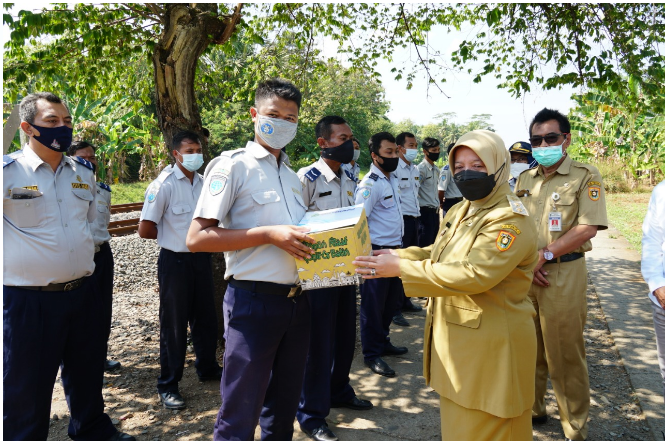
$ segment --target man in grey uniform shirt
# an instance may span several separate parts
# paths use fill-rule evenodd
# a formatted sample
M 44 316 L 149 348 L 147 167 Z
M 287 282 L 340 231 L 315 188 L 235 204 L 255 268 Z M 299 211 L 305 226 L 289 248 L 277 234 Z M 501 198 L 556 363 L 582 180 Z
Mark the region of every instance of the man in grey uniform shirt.
M 434 162 L 438 160 L 440 153 L 440 143 L 437 139 L 428 137 L 423 140 L 422 145 L 424 156 L 423 161 L 417 166 L 420 174 L 420 184 L 418 196 L 418 200 L 421 214 L 421 233 L 419 236 L 419 246 L 423 248 L 433 244 L 439 227 L 439 214 L 438 216 L 439 202 L 437 192 L 437 188 L 440 177 L 440 170 Z
M 202 178 L 197 172 L 203 163 L 201 142 L 197 133 L 182 130 L 173 137 L 173 155 L 177 164 L 167 166 L 147 189 L 138 232 L 142 238 L 156 239 L 161 248 L 158 261 L 158 275 L 160 299 L 160 374 L 157 384 L 158 394 L 164 407 L 170 409 L 181 409 L 185 407 L 185 402 L 179 391 L 179 383 L 183 375 L 187 343 L 187 324 L 191 329 L 192 340 L 196 356 L 195 367 L 200 381 L 219 381 L 222 370 L 216 360 L 217 336 L 217 318 L 214 305 L 214 290 L 211 257 L 210 253 L 193 253 L 186 247 L 186 237 L 194 210 L 202 190 Z
M 441 171 L 438 187 L 438 193 L 442 211 L 442 215 L 445 216 L 445 213 L 455 204 L 462 201 L 463 197 L 454 181 L 452 172 L 448 164 L 446 164 Z M 455 144 L 451 143 L 448 147 L 448 154 Z
M 67 108 L 58 97 L 50 93 L 28 94 L 20 103 L 21 130 L 30 138 L 24 149 L 3 157 L 3 437 L 7 440 L 46 440 L 48 436 L 52 393 L 58 369 L 62 366 L 62 381 L 71 415 L 68 431 L 70 438 L 79 441 L 130 441 L 136 438 L 117 431 L 104 411 L 102 392 L 104 360 L 102 309 L 95 285 L 91 279 L 95 266 L 93 259 L 94 247 L 90 224 L 95 218 L 95 181 L 91 163 L 63 156 L 72 141 L 72 118 Z
M 336 441 L 337 437 L 327 426 L 326 419 L 331 407 L 344 407 L 356 410 L 370 410 L 373 406 L 371 402 L 359 399 L 349 383 L 349 375 L 354 353 L 356 337 L 356 285 L 347 285 L 307 291 L 312 315 L 311 338 L 299 408 L 296 416 L 303 431 L 316 441 Z M 321 153 L 320 159 L 312 165 L 299 169 L 298 174 L 303 186 L 303 199 L 309 211 L 318 211 L 354 205 L 356 181 L 351 171 L 342 167 L 353 158 L 352 130 L 344 119 L 337 116 L 326 116 L 317 123 L 315 130 Z
M 103 313 L 103 318 L 105 333 L 103 344 L 107 347 L 111 329 L 112 315 L 112 303 L 114 268 L 113 254 L 109 242 L 111 238 L 108 229 L 110 218 L 111 196 L 111 188 L 103 182 L 97 182 L 96 213 L 95 219 L 91 225 L 91 230 L 95 247 L 95 266 L 94 277 L 97 284 L 99 293 L 102 297 Z M 68 150 L 68 156 L 80 158 L 90 162 L 97 173 L 98 165 L 95 152 L 95 147 L 84 141 L 74 141 Z M 121 362 L 105 359 L 105 371 L 113 371 L 121 368 Z
M 225 276 L 229 283 L 224 300 L 226 350 L 224 356 L 224 368 L 220 388 L 222 403 L 215 424 L 214 441 L 248 440 L 253 438 L 257 422 L 261 425 L 262 439 L 288 440 L 293 437 L 293 424 L 301 392 L 310 334 L 310 311 L 308 299 L 297 286 L 298 277 L 294 258 L 309 258 L 314 251 L 302 242 L 314 243 L 313 239 L 305 234 L 307 228 L 296 226 L 306 213 L 299 178 L 290 167 L 288 157 L 282 149 L 295 137 L 301 98 L 299 90 L 287 81 L 276 79 L 263 82 L 257 88 L 254 107 L 249 110 L 255 125 L 255 140 L 248 142 L 245 148 L 223 153 L 206 174 L 203 188 L 188 235 L 187 244 L 192 251 L 225 252 L 227 267 Z

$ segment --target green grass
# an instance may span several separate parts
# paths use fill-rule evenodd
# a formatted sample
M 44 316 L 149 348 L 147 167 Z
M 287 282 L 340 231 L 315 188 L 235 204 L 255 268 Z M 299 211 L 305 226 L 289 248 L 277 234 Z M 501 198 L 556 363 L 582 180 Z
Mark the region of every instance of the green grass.
M 645 217 L 650 196 L 650 193 L 615 193 L 606 195 L 608 218 L 609 222 L 620 231 L 623 236 L 628 240 L 632 248 L 641 253 L 642 225 Z
M 112 203 L 113 205 L 137 202 L 143 202 L 145 190 L 150 183 L 147 180 L 146 182 L 124 183 L 114 184 L 112 187 Z

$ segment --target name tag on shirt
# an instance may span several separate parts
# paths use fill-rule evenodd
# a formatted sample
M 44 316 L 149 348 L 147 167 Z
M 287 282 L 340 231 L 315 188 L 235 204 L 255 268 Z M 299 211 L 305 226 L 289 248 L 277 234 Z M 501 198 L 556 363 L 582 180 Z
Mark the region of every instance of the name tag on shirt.
M 327 191 L 329 192 L 325 192 L 319 193 L 319 197 L 323 197 L 328 196 L 332 194 L 332 191 Z
M 549 231 L 562 231 L 562 225 L 561 227 L 562 219 L 562 213 L 560 212 L 550 212 L 549 215 L 548 219 L 549 227 Z
M 389 196 L 384 197 L 384 201 L 385 200 L 389 199 L 393 197 L 393 195 L 389 195 Z

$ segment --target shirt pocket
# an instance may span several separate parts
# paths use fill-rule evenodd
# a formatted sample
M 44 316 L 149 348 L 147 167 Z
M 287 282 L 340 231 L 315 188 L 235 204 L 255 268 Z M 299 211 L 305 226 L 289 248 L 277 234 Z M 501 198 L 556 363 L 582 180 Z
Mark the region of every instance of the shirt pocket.
M 330 195 L 317 199 L 315 203 L 316 207 L 320 210 L 325 210 L 329 209 L 338 208 L 338 204 L 335 199 L 333 195 Z M 298 199 L 296 196 L 296 200 Z
M 380 202 L 380 203 L 383 207 L 388 209 L 394 207 L 395 205 L 395 198 L 393 197 L 388 197 L 386 200 L 385 195 L 384 197 Z
M 190 223 L 191 225 L 192 216 L 191 214 L 192 210 L 190 205 L 186 203 L 179 204 L 175 204 L 171 206 L 171 211 L 173 215 L 173 222 L 172 224 L 174 229 L 179 230 L 184 230 L 189 229 Z
M 34 228 L 43 226 L 46 222 L 45 209 L 45 202 L 43 196 L 39 196 L 31 199 L 7 199 L 5 207 L 7 217 L 17 228 Z
M 94 200 L 94 196 L 88 190 L 82 189 L 71 189 L 73 197 L 72 200 L 72 207 L 67 208 L 71 208 L 73 217 L 80 220 L 87 221 L 87 214 L 90 207 L 90 203 Z
M 279 205 L 277 204 L 281 199 L 276 190 L 267 190 L 251 194 L 254 202 L 253 207 L 256 219 L 256 226 L 274 225 L 278 225 L 283 216 L 279 209 Z M 294 194 L 294 199 L 301 205 L 303 210 L 305 209 L 301 198 Z
M 577 217 L 577 203 L 575 194 L 567 193 L 563 193 L 559 195 L 559 199 L 556 203 L 556 210 L 562 212 L 562 225 L 567 226 L 571 225 L 575 221 Z
M 481 310 L 472 309 L 450 304 L 444 304 L 444 315 L 446 322 L 474 329 L 479 328 L 481 320 L 482 312 Z

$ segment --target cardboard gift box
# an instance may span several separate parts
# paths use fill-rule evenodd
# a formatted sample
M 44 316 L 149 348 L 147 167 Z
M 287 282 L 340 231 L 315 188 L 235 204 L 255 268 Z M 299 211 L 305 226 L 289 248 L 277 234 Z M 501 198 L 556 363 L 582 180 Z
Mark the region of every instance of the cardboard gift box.
M 372 249 L 366 215 L 362 204 L 348 207 L 320 211 L 308 212 L 298 225 L 309 227 L 308 235 L 315 239 L 315 243 L 308 245 L 315 250 L 310 259 L 302 260 L 296 260 L 300 282 L 303 290 L 307 290 L 363 283 L 363 278 L 355 273 L 355 267 L 352 263 L 355 257 L 361 255 L 371 255 Z

